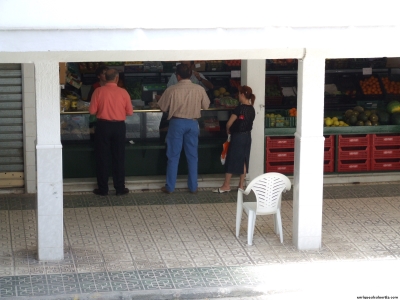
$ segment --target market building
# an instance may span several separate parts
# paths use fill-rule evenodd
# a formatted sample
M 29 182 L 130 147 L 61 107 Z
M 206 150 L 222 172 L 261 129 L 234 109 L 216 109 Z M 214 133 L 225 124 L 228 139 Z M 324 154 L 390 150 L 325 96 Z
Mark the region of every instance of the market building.
M 394 13 L 386 10 L 378 15 L 374 8 L 374 18 L 368 19 L 349 15 L 350 9 L 333 8 L 329 14 L 324 13 L 324 7 L 315 7 L 318 12 L 310 16 L 304 3 L 291 7 L 292 13 L 285 17 L 269 15 L 267 19 L 261 4 L 253 3 L 254 8 L 243 21 L 241 10 L 236 7 L 226 8 L 223 4 L 213 3 L 214 11 L 225 11 L 217 17 L 207 18 L 206 24 L 199 24 L 181 22 L 188 14 L 166 4 L 161 4 L 150 19 L 147 14 L 136 14 L 133 19 L 129 10 L 118 12 L 118 17 L 109 17 L 108 9 L 97 7 L 95 15 L 86 14 L 91 8 L 90 3 L 79 3 L 79 11 L 71 3 L 62 8 L 62 16 L 74 16 L 67 20 L 54 12 L 59 8 L 54 1 L 44 1 L 33 4 L 23 1 L 1 3 L 0 20 L 0 72 L 5 79 L 0 78 L 7 92 L 1 101 L 18 102 L 14 108 L 9 106 L 8 110 L 21 110 L 10 118 L 17 124 L 19 141 L 13 144 L 15 149 L 23 149 L 23 164 L 21 159 L 8 172 L 23 173 L 25 192 L 37 194 L 38 260 L 59 260 L 63 258 L 63 146 L 61 142 L 60 109 L 60 63 L 73 62 L 142 62 L 191 60 L 196 61 L 241 60 L 240 83 L 250 85 L 257 96 L 249 179 L 265 172 L 266 144 L 265 111 L 266 60 L 286 59 L 297 60 L 297 124 L 294 131 L 294 163 L 293 180 L 294 192 L 293 231 L 294 243 L 298 249 L 318 249 L 321 245 L 324 168 L 324 135 L 330 132 L 323 129 L 326 59 L 367 59 L 400 57 L 400 51 L 394 37 L 398 36 L 399 28 Z M 399 180 L 399 172 L 377 174 L 369 172 L 349 176 L 331 175 L 338 182 Z M 368 66 L 358 67 L 359 76 L 374 71 Z M 210 11 L 200 6 L 195 15 L 207 16 Z M 363 7 L 363 14 L 358 10 L 358 16 L 371 16 L 373 10 Z M 287 11 L 283 4 L 274 4 L 272 11 Z M 155 21 L 166 15 L 181 14 L 181 18 L 167 17 L 159 24 Z M 137 11 L 147 11 L 144 3 L 135 3 Z M 387 133 L 398 133 L 398 127 L 391 127 Z M 31 11 L 47 13 L 46 18 Z M 1 120 L 11 117 L 4 111 Z M 337 18 L 338 12 L 345 14 L 344 18 Z M 20 98 L 13 98 L 12 94 L 22 94 Z M 381 130 L 372 132 L 385 133 Z

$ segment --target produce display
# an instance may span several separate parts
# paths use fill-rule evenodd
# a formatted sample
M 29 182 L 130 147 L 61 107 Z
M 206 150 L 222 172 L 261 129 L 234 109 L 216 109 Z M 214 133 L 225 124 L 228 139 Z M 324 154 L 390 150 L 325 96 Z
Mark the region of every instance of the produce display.
M 324 126 L 329 127 L 354 126 L 366 126 L 389 125 L 400 125 L 400 101 L 390 101 L 386 106 L 386 110 L 380 109 L 366 109 L 361 106 L 356 106 L 352 109 L 346 110 L 342 116 L 328 117 L 324 117 Z
M 266 83 L 265 88 L 265 96 L 267 97 L 271 97 L 282 96 L 281 88 L 276 84 L 274 83 Z
M 133 99 L 142 99 L 142 92 L 143 88 L 141 82 L 137 81 L 138 82 L 135 82 L 126 86 L 126 90 L 127 90 L 132 100 Z
M 400 82 L 398 81 L 393 81 L 388 78 L 389 77 L 381 77 L 382 82 L 384 86 L 386 93 L 396 95 L 400 95 Z
M 372 76 L 370 77 L 359 81 L 359 82 L 362 92 L 365 95 L 380 95 L 382 94 L 382 90 L 378 78 L 374 76 Z

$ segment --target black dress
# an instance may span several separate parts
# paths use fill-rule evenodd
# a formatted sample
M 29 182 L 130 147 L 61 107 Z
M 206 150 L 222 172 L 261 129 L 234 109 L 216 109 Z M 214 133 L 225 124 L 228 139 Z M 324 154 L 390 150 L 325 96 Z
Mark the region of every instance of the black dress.
M 225 172 L 233 174 L 243 174 L 244 168 L 245 163 L 247 173 L 249 169 L 249 161 L 251 146 L 251 132 L 255 115 L 255 111 L 253 106 L 249 105 L 238 105 L 233 112 L 237 117 L 237 118 L 230 128 L 231 136 L 231 140 L 226 159 L 225 166 Z

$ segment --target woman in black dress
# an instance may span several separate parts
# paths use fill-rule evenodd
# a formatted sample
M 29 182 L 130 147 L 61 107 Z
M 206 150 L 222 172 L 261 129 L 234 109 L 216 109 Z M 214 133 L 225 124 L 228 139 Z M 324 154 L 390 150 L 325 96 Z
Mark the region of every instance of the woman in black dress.
M 251 88 L 245 85 L 243 86 L 239 86 L 239 99 L 240 105 L 235 108 L 226 126 L 227 134 L 231 134 L 231 140 L 225 163 L 225 180 L 223 184 L 220 188 L 213 190 L 214 193 L 224 193 L 230 191 L 230 181 L 233 174 L 240 174 L 239 184 L 238 187 L 244 189 L 244 181 L 249 168 L 249 161 L 251 145 L 251 132 L 255 115 L 255 111 L 253 106 L 255 101 L 255 96 L 252 92 Z

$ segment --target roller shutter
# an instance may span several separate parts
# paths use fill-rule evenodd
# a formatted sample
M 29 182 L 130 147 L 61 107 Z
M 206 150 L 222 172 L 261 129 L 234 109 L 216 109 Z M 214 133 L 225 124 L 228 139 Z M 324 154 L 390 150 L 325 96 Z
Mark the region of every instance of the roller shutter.
M 22 106 L 22 87 L 21 64 L 0 64 L 0 187 L 14 187 L 23 186 L 24 159 L 23 144 L 23 129 Z

